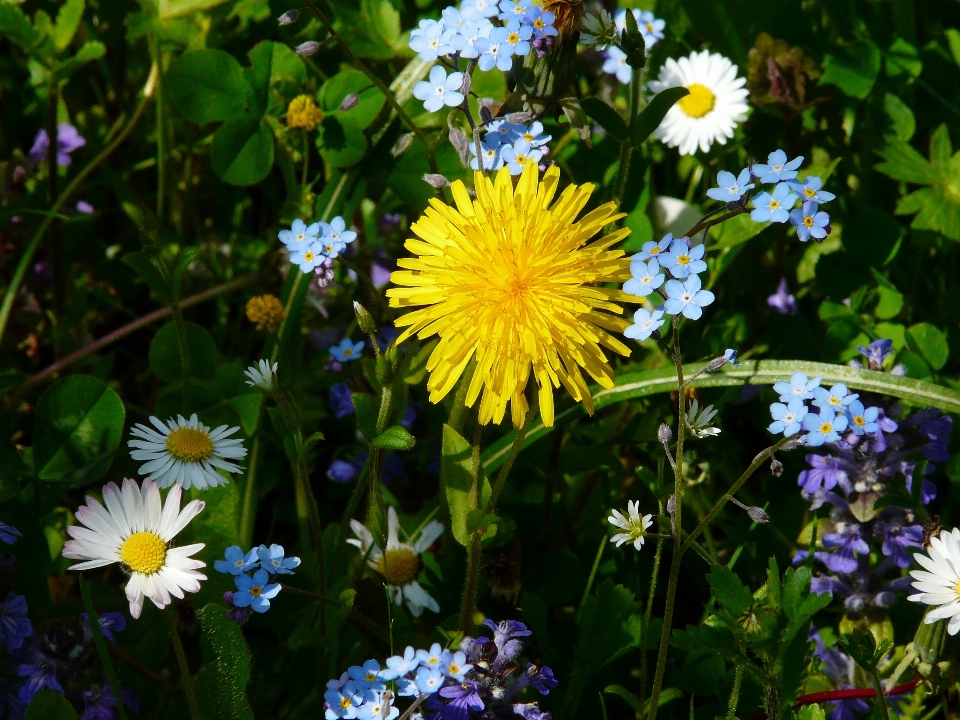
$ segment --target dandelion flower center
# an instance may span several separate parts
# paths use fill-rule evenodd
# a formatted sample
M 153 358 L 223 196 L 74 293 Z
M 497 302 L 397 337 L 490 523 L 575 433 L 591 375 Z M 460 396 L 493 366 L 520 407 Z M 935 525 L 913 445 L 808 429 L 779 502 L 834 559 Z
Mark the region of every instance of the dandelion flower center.
M 169 433 L 166 440 L 166 449 L 174 459 L 184 462 L 193 463 L 209 459 L 214 454 L 214 446 L 205 430 L 186 427 L 178 427 Z
M 690 94 L 682 98 L 678 103 L 682 111 L 689 116 L 695 118 L 700 118 L 705 116 L 713 110 L 716 101 L 716 97 L 712 91 L 704 85 L 699 83 L 693 83 L 686 87 Z
M 833 428 L 832 423 L 826 422 L 822 422 L 819 427 L 819 431 L 824 434 L 828 434 L 832 432 Z
M 166 555 L 166 545 L 160 537 L 151 532 L 136 532 L 125 540 L 120 549 L 121 562 L 132 571 L 147 575 L 155 574 L 163 567 Z
M 420 561 L 416 552 L 408 548 L 401 547 L 387 550 L 380 559 L 376 570 L 392 585 L 405 585 L 417 578 L 420 568 Z
M 629 325 L 616 301 L 623 293 L 596 285 L 630 278 L 629 261 L 621 251 L 607 249 L 630 232 L 621 228 L 593 243 L 588 243 L 604 226 L 624 216 L 609 202 L 577 220 L 594 186 L 568 186 L 554 203 L 560 171 L 552 166 L 540 181 L 536 163 L 526 162 L 516 188 L 506 167 L 493 179 L 475 173 L 476 199 L 471 199 L 462 181 L 452 184 L 455 208 L 436 200 L 411 229 L 419 238 L 407 240 L 406 247 L 420 257 L 400 259 L 388 295 L 392 307 L 417 308 L 397 319 L 397 327 L 405 327 L 398 343 L 416 334 L 421 340 L 438 334 L 440 340 L 427 362 L 429 399 L 436 404 L 452 390 L 472 359 L 477 365 L 467 390 L 466 403 L 470 407 L 480 398 L 479 418 L 482 423 L 501 422 L 509 403 L 514 426 L 522 426 L 528 409 L 524 391 L 532 374 L 539 387 L 539 407 L 546 426 L 554 424 L 553 389 L 562 386 L 592 413 L 591 395 L 581 369 L 605 388 L 613 385 L 614 374 L 601 347 L 627 356 L 630 350 L 614 335 Z

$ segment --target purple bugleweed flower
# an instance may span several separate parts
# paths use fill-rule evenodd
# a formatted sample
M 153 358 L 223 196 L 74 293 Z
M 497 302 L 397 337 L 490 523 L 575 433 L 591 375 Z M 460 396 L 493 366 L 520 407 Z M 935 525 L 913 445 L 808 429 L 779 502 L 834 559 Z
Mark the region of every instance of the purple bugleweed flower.
M 80 135 L 75 127 L 69 123 L 60 123 L 57 127 L 57 164 L 61 166 L 69 166 L 72 161 L 70 154 L 86 144 L 86 140 Z M 37 134 L 27 158 L 31 167 L 35 167 L 45 160 L 49 149 L 49 136 L 45 129 L 41 129 Z
M 548 695 L 551 688 L 556 687 L 558 683 L 549 667 L 545 666 L 538 667 L 530 662 L 526 670 L 526 675 L 529 685 L 538 691 L 543 695 Z
M 55 665 L 41 657 L 36 663 L 27 663 L 19 665 L 16 673 L 21 677 L 28 678 L 19 691 L 18 696 L 23 703 L 30 703 L 34 696 L 42 690 L 49 689 L 63 694 L 63 689 L 57 679 Z
M 552 720 L 552 713 L 545 711 L 541 711 L 536 703 L 525 704 L 517 703 L 512 706 L 513 713 L 525 720 Z
M 828 555 L 825 559 L 826 566 L 835 572 L 850 573 L 857 569 L 858 564 L 855 554 L 865 555 L 869 553 L 869 546 L 861 536 L 859 524 L 851 523 L 837 528 L 838 532 L 825 534 L 822 539 L 825 548 L 836 548 L 835 552 Z
M 0 635 L 8 651 L 19 650 L 27 638 L 33 635 L 34 631 L 31 623 L 27 615 L 28 609 L 25 597 L 10 592 L 4 602 L 0 603 Z
M 126 621 L 122 613 L 116 612 L 107 612 L 99 615 L 98 620 L 103 636 L 111 643 L 116 642 L 115 632 L 121 632 L 125 629 Z M 92 638 L 92 632 L 89 628 L 89 621 L 87 613 L 80 614 L 84 624 L 84 635 Z
M 821 489 L 830 490 L 839 484 L 849 487 L 849 480 L 841 459 L 831 455 L 819 455 L 811 454 L 806 457 L 807 462 L 811 465 L 810 469 L 802 471 L 798 478 L 798 484 L 808 493 L 814 493 Z
M 532 633 L 525 624 L 519 621 L 507 620 L 496 623 L 489 619 L 485 619 L 483 624 L 494 631 L 493 640 L 498 652 L 497 661 L 501 663 L 511 660 L 522 650 L 522 642 L 515 638 L 530 636 Z
M 84 704 L 84 712 L 81 720 L 114 720 L 117 716 L 116 703 L 111 686 L 108 682 L 101 686 L 96 686 L 87 691 L 83 692 L 82 697 Z M 137 694 L 120 686 L 120 693 L 123 704 L 135 713 L 139 713 L 139 698 Z
M 346 483 L 351 481 L 357 476 L 358 472 L 357 468 L 349 462 L 337 459 L 333 461 L 326 471 L 326 476 L 332 481 L 340 483 Z
M 355 410 L 352 400 L 352 392 L 347 384 L 343 383 L 336 383 L 330 387 L 330 405 L 337 420 L 354 414 Z
M 22 537 L 22 535 L 18 529 L 5 523 L 0 520 L 0 541 L 1 541 L 9 545 L 14 544 L 18 538 Z
M 907 569 L 912 563 L 912 557 L 907 548 L 917 548 L 922 547 L 923 529 L 922 525 L 906 525 L 894 520 L 877 522 L 877 530 L 882 533 L 883 537 L 882 551 L 884 556 L 889 556 L 898 567 Z
M 892 348 L 892 340 L 886 339 L 878 339 L 870 343 L 868 347 L 858 346 L 859 351 L 867 360 L 869 369 L 878 370 L 882 369 L 884 361 L 890 356 L 894 354 Z
M 907 427 L 916 427 L 919 432 L 929 438 L 931 442 L 918 450 L 929 460 L 939 462 L 946 462 L 950 460 L 950 455 L 948 449 L 948 436 L 952 429 L 952 418 L 948 415 L 941 415 L 935 408 L 926 408 L 903 420 L 902 424 Z
M 468 720 L 470 710 L 483 710 L 485 706 L 477 691 L 477 685 L 469 680 L 458 684 L 445 687 L 439 690 L 438 694 L 450 702 L 440 706 L 437 716 L 438 720 Z
M 795 297 L 789 293 L 789 289 L 785 278 L 782 278 L 775 293 L 767 298 L 767 302 L 769 307 L 781 315 L 795 315 L 798 309 Z

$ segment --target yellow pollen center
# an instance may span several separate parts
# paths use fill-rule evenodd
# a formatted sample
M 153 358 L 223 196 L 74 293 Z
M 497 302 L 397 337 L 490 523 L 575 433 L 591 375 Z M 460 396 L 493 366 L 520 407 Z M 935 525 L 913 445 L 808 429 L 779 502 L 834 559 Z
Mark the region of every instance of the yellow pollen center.
M 691 261 L 689 255 L 678 255 L 677 260 L 678 264 L 683 265 L 688 265 Z
M 166 553 L 166 545 L 160 537 L 151 532 L 136 532 L 125 540 L 120 550 L 121 561 L 130 571 L 147 575 L 151 575 L 157 572 L 163 567 Z
M 840 398 L 836 396 L 830 396 L 828 399 L 828 403 L 835 406 L 840 404 L 841 402 Z
M 772 210 L 776 210 L 780 208 L 780 201 L 772 198 L 769 204 L 769 209 Z
M 431 665 L 435 665 L 439 663 L 439 658 L 435 656 L 428 658 L 427 663 L 427 664 Z
M 519 42 L 520 38 L 518 33 L 512 33 L 508 35 L 508 42 L 512 44 Z
M 304 233 L 300 233 L 296 235 L 296 241 L 299 242 L 303 241 L 306 237 Z
M 682 98 L 678 103 L 682 111 L 689 116 L 695 118 L 699 118 L 703 117 L 712 111 L 715 105 L 716 97 L 710 89 L 699 83 L 693 83 L 687 87 L 690 94 Z
M 832 432 L 833 428 L 832 423 L 822 422 L 819 428 L 820 432 L 824 434 L 828 434 Z
M 454 675 L 460 673 L 460 668 L 459 666 L 454 664 L 449 664 L 448 669 L 449 673 Z
M 813 216 L 805 216 L 803 220 L 803 224 L 808 228 L 810 228 L 814 226 L 814 220 Z
M 536 29 L 542 29 L 546 26 L 545 25 L 541 18 L 537 18 L 534 22 L 533 24 Z
M 254 585 L 249 590 L 251 596 L 255 597 L 259 597 L 262 593 L 262 587 Z
M 528 158 L 527 157 L 527 156 L 522 154 L 518 154 L 515 159 L 515 162 L 520 165 L 522 165 L 526 163 Z
M 315 256 L 313 252 L 309 251 L 308 251 L 304 253 L 304 260 L 308 262 L 313 260 Z
M 853 419 L 853 423 L 858 426 L 864 426 L 866 423 L 865 418 L 861 416 L 854 416 Z
M 349 708 L 353 705 L 352 704 L 351 700 L 347 697 L 343 697 L 340 702 L 340 704 L 341 708 L 345 709 Z
M 654 30 L 653 25 L 650 23 L 646 23 L 645 26 L 648 31 L 651 32 Z
M 658 245 L 651 249 L 649 254 L 652 256 L 658 254 L 661 250 L 659 246 Z
M 413 550 L 402 547 L 386 551 L 379 561 L 377 571 L 392 585 L 405 585 L 415 579 L 420 569 L 420 559 Z
M 526 133 L 523 135 L 523 139 L 529 142 L 533 141 L 534 137 L 531 133 Z
M 805 188 L 804 192 L 804 196 L 810 198 L 815 197 L 817 191 L 811 188 Z
M 193 463 L 209 459 L 213 455 L 214 446 L 205 430 L 186 427 L 178 427 L 167 436 L 166 445 L 167 450 L 173 458 L 182 462 Z
M 341 353 L 345 356 L 352 356 L 353 352 L 351 349 L 344 349 Z

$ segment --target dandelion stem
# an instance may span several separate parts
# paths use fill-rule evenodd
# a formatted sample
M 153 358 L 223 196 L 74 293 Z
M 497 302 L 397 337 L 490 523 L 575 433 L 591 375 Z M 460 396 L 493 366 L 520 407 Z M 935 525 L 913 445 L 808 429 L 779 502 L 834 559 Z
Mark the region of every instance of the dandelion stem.
M 92 631 L 94 641 L 99 657 L 107 676 L 118 712 L 121 720 L 127 720 L 126 714 L 114 666 L 110 658 L 108 650 L 98 616 L 96 613 L 88 585 L 81 573 L 79 580 L 82 599 L 87 615 L 88 623 Z
M 173 617 L 174 610 L 171 605 L 169 608 L 161 612 L 167 624 L 170 637 L 178 663 L 181 675 L 183 689 L 185 694 L 189 713 L 191 720 L 201 720 L 193 682 L 183 645 Z

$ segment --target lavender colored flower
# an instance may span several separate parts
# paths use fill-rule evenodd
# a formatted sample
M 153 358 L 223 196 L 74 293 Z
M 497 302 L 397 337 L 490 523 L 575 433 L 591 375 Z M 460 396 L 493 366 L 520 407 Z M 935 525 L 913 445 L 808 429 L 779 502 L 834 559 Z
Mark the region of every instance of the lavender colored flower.
M 464 681 L 458 684 L 439 689 L 438 695 L 450 701 L 441 706 L 437 715 L 438 720 L 468 720 L 470 710 L 480 711 L 484 709 L 484 704 L 477 691 L 477 685 L 469 681 Z
M 93 214 L 95 209 L 91 204 L 83 200 L 79 200 L 75 206 L 75 212 L 82 214 Z
M 56 676 L 56 668 L 52 663 L 41 656 L 36 662 L 18 665 L 17 672 L 19 676 L 27 679 L 17 695 L 22 702 L 29 704 L 36 694 L 45 689 L 50 689 L 62 694 L 64 692 Z
M 829 490 L 840 484 L 845 485 L 849 483 L 847 472 L 843 468 L 841 459 L 830 455 L 821 455 L 811 454 L 806 457 L 807 462 L 811 465 L 810 469 L 802 471 L 799 476 L 798 483 L 805 492 L 812 494 L 822 489 Z
M 69 166 L 72 161 L 70 154 L 86 144 L 86 140 L 80 135 L 75 127 L 69 123 L 60 123 L 57 127 L 57 164 L 61 166 Z M 49 148 L 49 136 L 45 129 L 40 129 L 28 154 L 27 160 L 31 167 L 35 167 L 46 159 Z
M 837 528 L 837 532 L 824 534 L 823 539 L 823 546 L 829 549 L 835 548 L 834 552 L 828 555 L 825 560 L 827 567 L 836 572 L 845 573 L 850 573 L 857 569 L 858 563 L 856 555 L 869 555 L 869 546 L 862 537 L 860 531 L 860 524 L 850 523 Z
M 330 387 L 330 405 L 335 417 L 339 419 L 349 416 L 355 413 L 355 409 L 352 400 L 352 392 L 347 384 L 343 383 L 337 383 Z
M 115 632 L 121 632 L 125 630 L 126 624 L 126 620 L 123 614 L 119 612 L 107 612 L 99 615 L 98 620 L 102 633 L 105 639 L 112 643 L 116 642 Z M 89 628 L 89 621 L 87 613 L 82 613 L 81 617 L 84 623 L 84 636 L 92 639 L 92 632 Z
M 10 545 L 14 544 L 18 538 L 23 537 L 19 530 L 1 521 L 0 522 L 0 541 Z
M 919 525 L 905 525 L 897 519 L 878 523 L 878 528 L 883 536 L 882 552 L 884 556 L 891 557 L 894 563 L 901 568 L 908 568 L 912 563 L 912 555 L 908 552 L 908 548 L 922 548 L 923 534 L 923 527 Z
M 526 675 L 529 685 L 538 691 L 543 695 L 548 695 L 551 688 L 555 687 L 559 684 L 555 678 L 551 669 L 546 666 L 537 667 L 535 664 L 529 663 L 526 670 Z
M 929 438 L 930 442 L 919 450 L 929 461 L 944 462 L 950 461 L 950 454 L 948 450 L 948 437 L 952 429 L 953 418 L 948 415 L 943 415 L 933 408 L 926 408 L 905 419 L 902 424 L 906 427 L 916 427 L 920 434 Z
M 350 482 L 357 476 L 358 472 L 357 468 L 353 464 L 338 459 L 333 461 L 327 470 L 326 475 L 329 479 L 335 482 L 344 483 Z
M 877 370 L 881 370 L 886 359 L 894 354 L 892 348 L 892 340 L 886 339 L 878 339 L 870 343 L 868 347 L 858 346 L 859 352 L 867 358 L 869 369 Z
M 8 651 L 13 651 L 21 648 L 25 640 L 34 634 L 32 625 L 27 615 L 28 609 L 25 597 L 10 592 L 4 602 L 0 603 L 0 635 Z
M 522 643 L 515 638 L 530 636 L 532 633 L 523 622 L 512 620 L 506 620 L 496 623 L 489 619 L 485 619 L 484 624 L 494 632 L 493 640 L 498 652 L 498 660 L 512 660 L 522 650 Z
M 782 278 L 778 286 L 777 292 L 767 298 L 767 303 L 773 310 L 782 315 L 794 315 L 797 311 L 797 303 L 795 297 L 789 293 L 789 289 L 785 278 Z
M 87 691 L 83 692 L 82 697 L 84 704 L 84 713 L 79 720 L 117 720 L 116 703 L 111 686 L 108 682 L 101 686 L 96 686 Z M 135 713 L 139 713 L 139 698 L 137 694 L 120 686 L 120 693 L 123 704 Z

